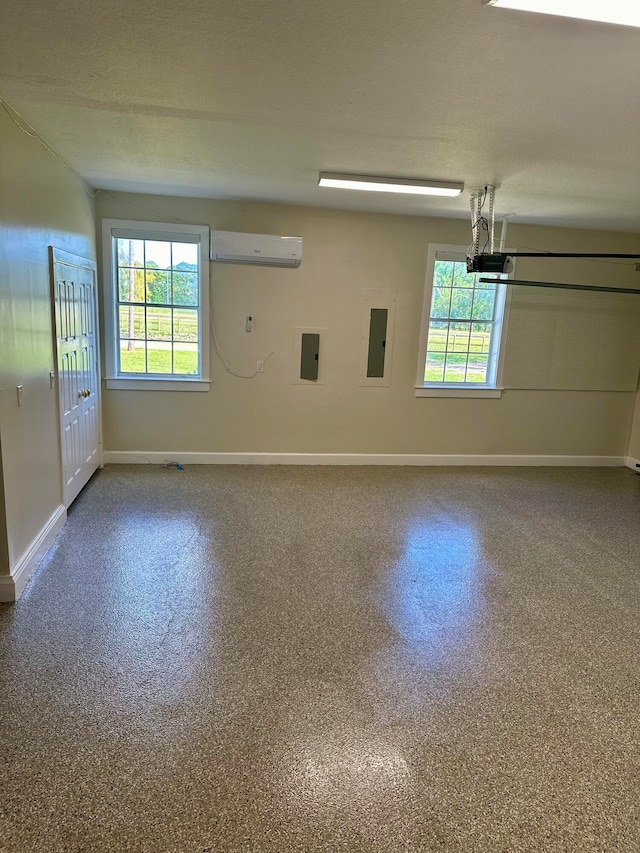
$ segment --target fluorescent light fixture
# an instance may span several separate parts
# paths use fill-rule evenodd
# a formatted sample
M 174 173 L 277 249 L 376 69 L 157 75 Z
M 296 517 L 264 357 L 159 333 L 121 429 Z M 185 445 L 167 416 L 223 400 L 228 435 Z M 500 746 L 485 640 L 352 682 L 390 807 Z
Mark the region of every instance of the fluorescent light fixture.
M 421 195 L 429 195 L 453 197 L 459 195 L 464 188 L 464 184 L 459 182 L 447 182 L 407 179 L 387 177 L 325 173 L 319 173 L 319 186 L 326 187 L 376 192 L 399 193 Z
M 502 8 L 583 19 L 593 21 L 640 27 L 640 3 L 636 0 L 482 0 L 483 5 L 492 5 Z

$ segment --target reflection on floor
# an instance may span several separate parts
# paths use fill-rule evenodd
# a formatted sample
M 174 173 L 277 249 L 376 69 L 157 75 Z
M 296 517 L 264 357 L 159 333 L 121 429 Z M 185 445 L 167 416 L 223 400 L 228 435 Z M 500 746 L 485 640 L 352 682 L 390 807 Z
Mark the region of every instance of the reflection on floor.
M 625 469 L 483 469 L 192 467 L 180 471 L 141 466 L 111 466 L 98 474 L 72 508 L 66 528 L 17 605 L 0 609 L 1 750 L 0 849 L 3 853 L 106 851 L 197 853 L 208 851 L 628 851 L 640 849 L 639 817 L 640 479 Z

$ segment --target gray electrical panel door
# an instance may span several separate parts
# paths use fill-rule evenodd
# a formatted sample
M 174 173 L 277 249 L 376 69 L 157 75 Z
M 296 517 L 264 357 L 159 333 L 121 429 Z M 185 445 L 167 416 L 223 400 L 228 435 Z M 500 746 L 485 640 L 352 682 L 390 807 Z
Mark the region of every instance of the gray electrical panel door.
M 380 378 L 384 377 L 385 356 L 388 310 L 387 308 L 372 308 L 370 312 L 369 343 L 368 350 L 367 373 L 367 377 L 373 377 Z
M 319 341 L 320 335 L 316 333 L 303 333 L 301 337 L 301 353 L 300 378 L 305 380 L 318 381 L 319 356 Z

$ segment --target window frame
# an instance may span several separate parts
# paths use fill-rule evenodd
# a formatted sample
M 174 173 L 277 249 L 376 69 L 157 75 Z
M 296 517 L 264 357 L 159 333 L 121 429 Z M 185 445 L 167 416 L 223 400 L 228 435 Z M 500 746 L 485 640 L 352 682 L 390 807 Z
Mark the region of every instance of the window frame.
M 209 252 L 210 230 L 208 226 L 189 225 L 172 223 L 114 219 L 102 219 L 103 299 L 104 304 L 106 388 L 119 390 L 208 391 L 210 386 L 209 270 Z M 199 247 L 198 282 L 198 335 L 200 374 L 191 378 L 185 375 L 157 374 L 142 373 L 138 374 L 118 372 L 119 328 L 118 317 L 117 276 L 116 235 L 122 237 L 122 232 L 132 239 L 171 239 L 170 235 L 187 235 L 199 238 L 195 242 Z
M 493 366 L 495 378 L 494 383 L 478 383 L 428 382 L 424 381 L 428 337 L 431 318 L 431 306 L 435 274 L 435 264 L 437 260 L 465 261 L 467 254 L 467 247 L 453 244 L 429 244 L 428 250 L 416 381 L 415 397 L 435 397 L 498 398 L 502 396 L 503 386 L 504 356 L 506 345 L 508 320 L 511 298 L 511 288 L 505 287 L 497 289 L 500 297 L 495 309 L 494 328 L 500 328 L 500 341 L 493 343 Z M 504 280 L 513 277 L 512 273 L 500 277 Z M 443 258 L 437 255 L 451 256 Z M 448 321 L 443 317 L 443 323 Z

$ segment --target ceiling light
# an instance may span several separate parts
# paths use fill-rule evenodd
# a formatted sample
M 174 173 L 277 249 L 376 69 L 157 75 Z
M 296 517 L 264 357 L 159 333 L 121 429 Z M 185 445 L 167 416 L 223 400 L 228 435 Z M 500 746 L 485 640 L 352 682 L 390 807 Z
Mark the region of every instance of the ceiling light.
M 337 174 L 333 173 L 319 173 L 318 186 L 375 192 L 401 193 L 418 195 L 455 196 L 459 195 L 464 188 L 464 184 L 460 182 L 450 182 L 419 180 L 387 177 Z
M 502 8 L 583 19 L 587 20 L 631 26 L 640 27 L 640 4 L 631 0 L 482 0 L 483 5 L 493 5 Z

